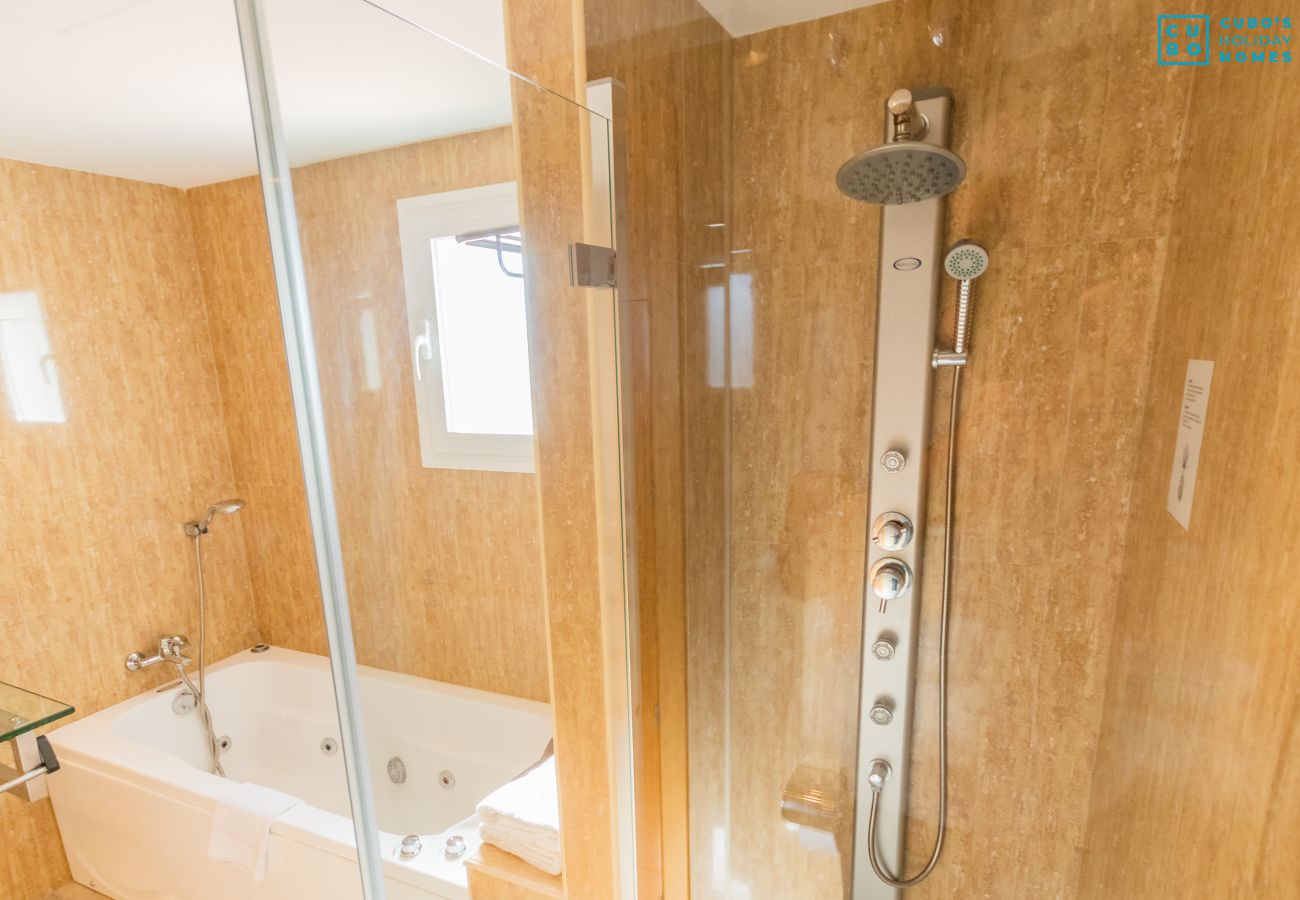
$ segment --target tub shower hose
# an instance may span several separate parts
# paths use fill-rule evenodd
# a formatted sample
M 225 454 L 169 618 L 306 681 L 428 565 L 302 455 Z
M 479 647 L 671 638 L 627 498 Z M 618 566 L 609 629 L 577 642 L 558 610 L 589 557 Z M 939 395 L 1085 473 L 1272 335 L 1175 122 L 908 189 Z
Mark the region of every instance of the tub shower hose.
M 201 550 L 202 531 L 193 536 L 196 564 L 199 607 L 198 684 L 197 689 L 184 669 L 184 662 L 179 660 L 175 663 L 181 678 L 196 699 L 202 722 L 206 734 L 210 760 L 210 772 L 224 778 L 226 775 L 219 759 L 220 752 L 212 720 L 206 700 L 205 686 L 206 618 L 206 607 L 205 588 Z
M 942 851 L 946 829 L 947 793 L 946 731 L 947 721 L 947 639 L 952 577 L 952 550 L 956 448 L 961 366 L 954 366 L 953 371 L 946 470 L 945 501 L 945 525 L 943 559 L 941 612 L 939 638 L 938 758 L 939 780 L 937 834 L 929 861 L 919 873 L 911 878 L 899 878 L 890 874 L 878 858 L 877 843 L 877 819 L 879 802 L 883 783 L 873 783 L 868 829 L 868 857 L 873 870 L 879 879 L 892 887 L 905 888 L 917 885 L 929 876 L 937 865 Z

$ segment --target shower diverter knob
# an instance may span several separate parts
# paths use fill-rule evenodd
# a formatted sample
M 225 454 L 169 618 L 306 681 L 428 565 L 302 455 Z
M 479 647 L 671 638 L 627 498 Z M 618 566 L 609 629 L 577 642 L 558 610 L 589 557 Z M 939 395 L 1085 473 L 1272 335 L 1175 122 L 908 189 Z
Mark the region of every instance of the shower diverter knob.
M 876 596 L 885 601 L 896 599 L 907 593 L 911 586 L 912 574 L 909 566 L 901 560 L 893 558 L 883 558 L 873 565 L 870 571 L 870 586 Z
M 874 521 L 872 527 L 872 541 L 883 550 L 892 552 L 901 549 L 907 545 L 913 537 L 914 529 L 912 522 L 905 514 L 894 512 L 886 512 L 877 517 Z

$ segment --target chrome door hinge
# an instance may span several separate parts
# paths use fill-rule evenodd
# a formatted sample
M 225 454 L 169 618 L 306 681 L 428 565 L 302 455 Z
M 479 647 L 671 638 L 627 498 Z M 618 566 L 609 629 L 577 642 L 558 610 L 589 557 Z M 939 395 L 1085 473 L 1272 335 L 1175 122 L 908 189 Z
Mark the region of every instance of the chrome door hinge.
M 616 287 L 616 252 L 611 248 L 581 243 L 570 243 L 569 253 L 571 285 L 577 287 Z

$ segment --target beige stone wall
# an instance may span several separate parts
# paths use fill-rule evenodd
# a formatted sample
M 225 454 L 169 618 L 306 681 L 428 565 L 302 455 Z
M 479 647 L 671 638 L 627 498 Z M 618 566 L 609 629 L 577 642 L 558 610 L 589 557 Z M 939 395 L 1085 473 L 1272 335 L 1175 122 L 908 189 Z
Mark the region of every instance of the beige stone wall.
M 175 678 L 170 666 L 130 674 L 123 665 L 126 654 L 153 646 L 162 633 L 184 633 L 197 640 L 197 603 L 192 545 L 180 526 L 236 490 L 186 196 L 177 189 L 0 159 L 0 293 L 35 293 L 43 312 L 66 422 L 19 422 L 8 389 L 0 394 L 0 679 L 66 701 L 83 716 Z M 2 795 L 0 809 L 0 897 L 41 897 L 70 879 L 51 805 Z M 205 542 L 211 659 L 219 659 L 259 640 L 243 536 L 243 515 L 224 519 Z
M 1295 388 L 1300 371 L 1300 273 L 1294 133 L 1300 121 L 1300 95 L 1288 65 L 1215 64 L 1181 81 L 1190 92 L 1153 353 L 1116 614 L 1079 897 L 1295 897 L 1300 887 L 1300 654 L 1300 607 L 1295 600 L 1300 564 L 1295 549 L 1300 526 L 1300 397 Z M 1187 359 L 1216 361 L 1189 531 L 1184 529 L 1165 510 Z M 1221 127 L 1244 96 L 1266 114 L 1250 142 L 1236 140 Z M 1235 15 L 1268 14 L 1263 10 L 1241 9 Z

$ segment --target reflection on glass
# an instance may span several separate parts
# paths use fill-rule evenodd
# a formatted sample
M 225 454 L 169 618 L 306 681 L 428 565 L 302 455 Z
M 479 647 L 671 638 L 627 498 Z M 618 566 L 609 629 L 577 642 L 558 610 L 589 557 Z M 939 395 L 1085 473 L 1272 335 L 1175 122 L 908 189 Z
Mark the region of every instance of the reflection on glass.
M 64 423 L 66 419 L 56 368 L 38 296 L 35 292 L 0 293 L 0 359 L 3 363 L 4 379 L 11 409 L 17 423 Z
M 358 327 L 361 338 L 364 383 L 367 391 L 376 392 L 382 389 L 382 375 L 380 367 L 380 356 L 374 310 L 371 306 L 360 310 Z M 367 296 L 366 300 L 372 299 Z
M 453 236 L 431 240 L 444 399 L 449 432 L 474 434 L 532 434 L 532 425 L 523 282 L 504 273 L 494 252 L 460 242 Z
M 707 346 L 707 380 L 710 387 L 726 387 L 726 289 L 721 285 L 714 285 L 707 288 L 706 303 Z
M 733 274 L 730 278 L 730 315 L 729 320 L 731 361 L 731 387 L 750 388 L 754 386 L 754 306 L 752 292 L 752 276 L 748 274 Z

